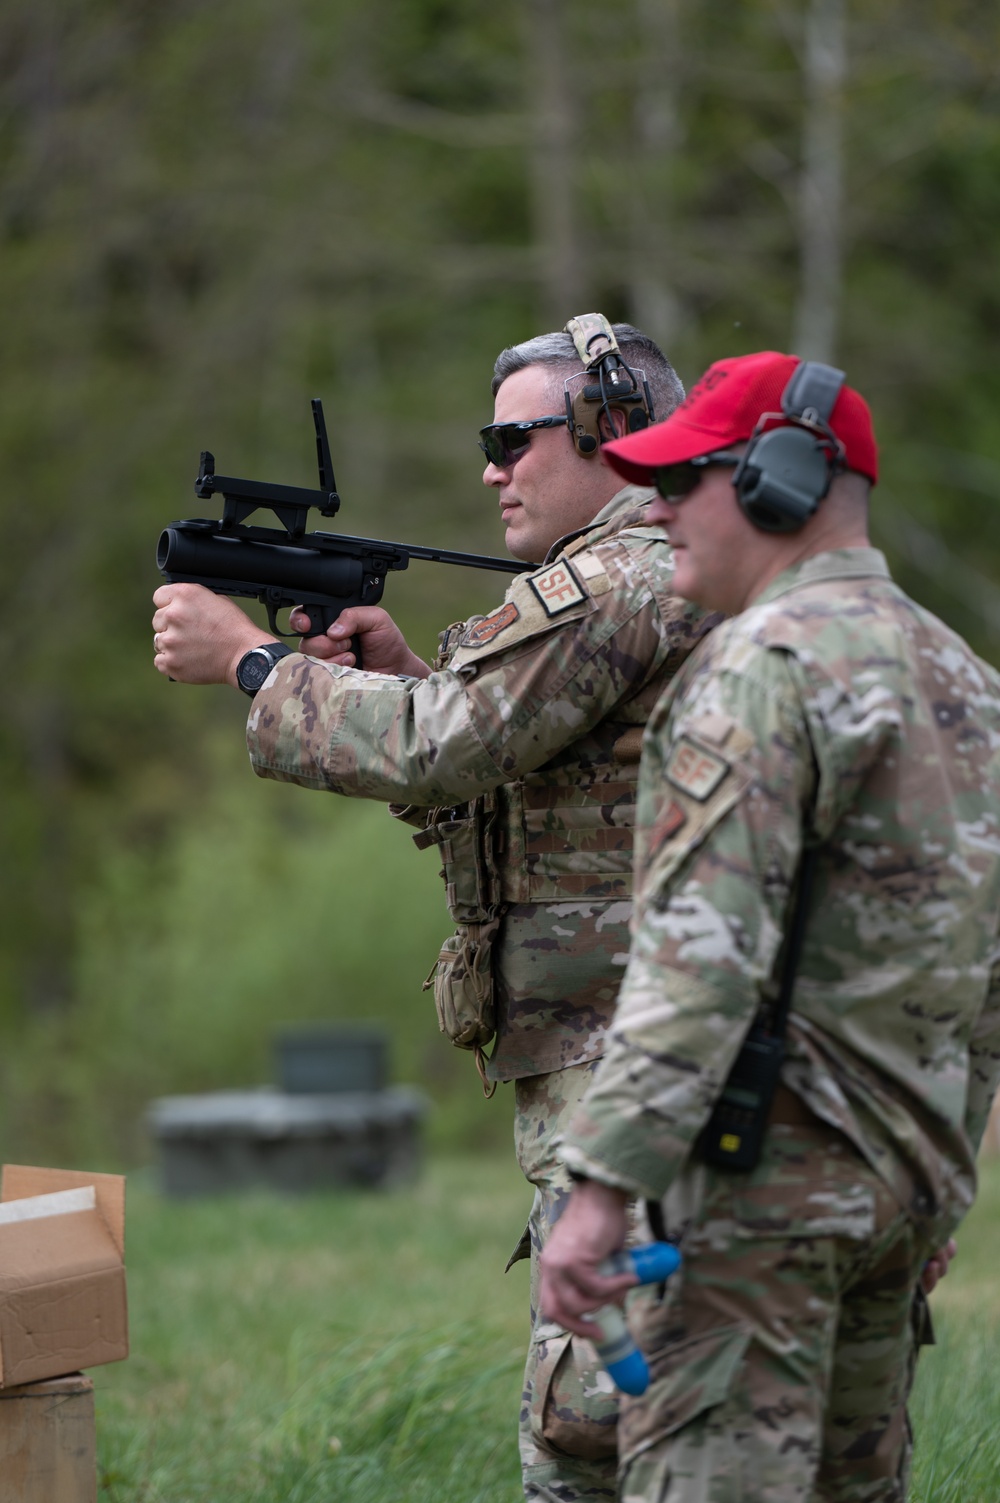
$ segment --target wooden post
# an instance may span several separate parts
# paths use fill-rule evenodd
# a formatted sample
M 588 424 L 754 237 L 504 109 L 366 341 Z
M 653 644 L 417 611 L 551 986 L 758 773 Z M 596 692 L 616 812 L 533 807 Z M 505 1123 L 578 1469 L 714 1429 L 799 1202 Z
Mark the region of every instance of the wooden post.
M 0 1503 L 97 1503 L 97 1479 L 93 1383 L 87 1376 L 79 1374 L 0 1390 Z

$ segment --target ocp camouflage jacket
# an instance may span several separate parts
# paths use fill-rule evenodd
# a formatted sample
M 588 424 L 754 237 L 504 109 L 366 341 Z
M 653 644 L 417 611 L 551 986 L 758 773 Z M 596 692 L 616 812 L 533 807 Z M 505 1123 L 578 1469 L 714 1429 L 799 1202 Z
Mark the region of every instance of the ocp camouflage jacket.
M 642 504 L 650 493 L 627 486 L 602 511 L 590 529 L 557 545 L 542 568 L 515 578 L 498 610 L 464 624 L 447 665 L 424 679 L 403 679 L 338 668 L 297 654 L 282 659 L 255 699 L 247 728 L 251 759 L 258 774 L 331 791 L 436 810 L 431 822 L 448 841 L 447 825 L 475 819 L 488 846 L 482 865 L 494 886 L 485 895 L 468 860 L 448 863 L 451 912 L 461 922 L 485 905 L 504 911 L 493 960 L 501 1007 L 500 1040 L 491 1069 L 494 1079 L 541 1073 L 599 1055 L 627 952 L 635 781 L 642 728 L 661 691 L 711 621 L 670 594 L 671 557 L 662 529 L 644 525 Z
M 931 1236 L 946 1236 L 973 1198 L 975 1154 L 1000 1074 L 1000 676 L 941 623 L 902 594 L 874 549 L 851 549 L 819 555 L 782 574 L 745 613 L 719 627 L 685 666 L 649 724 L 639 781 L 637 906 L 633 947 L 606 1056 L 572 1127 L 563 1155 L 570 1167 L 649 1198 L 662 1196 L 685 1162 L 755 1015 L 775 995 L 781 943 L 803 845 L 817 845 L 816 876 L 794 996 L 784 1080 L 817 1114 L 846 1133 Z

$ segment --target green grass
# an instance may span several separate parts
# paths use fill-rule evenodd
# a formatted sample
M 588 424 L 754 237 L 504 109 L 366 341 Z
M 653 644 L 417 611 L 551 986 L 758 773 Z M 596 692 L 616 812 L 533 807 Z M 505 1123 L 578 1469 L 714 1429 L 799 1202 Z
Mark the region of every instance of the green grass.
M 924 1351 L 920 1360 L 911 1410 L 916 1446 L 911 1503 L 996 1503 L 1000 1495 L 1000 1373 L 997 1360 L 1000 1318 L 1000 1158 L 987 1158 L 981 1162 L 981 1185 L 977 1202 L 958 1234 L 959 1253 L 949 1273 L 932 1298 L 937 1345 Z
M 165 1203 L 144 1185 L 130 1187 L 128 1256 L 132 1349 L 128 1363 L 96 1370 L 101 1499 L 114 1503 L 329 1503 L 373 1503 L 404 1498 L 415 1503 L 510 1503 L 519 1493 L 515 1431 L 527 1321 L 527 1271 L 524 1265 L 503 1276 L 507 1253 L 520 1235 L 530 1199 L 514 1168 L 501 1159 L 435 1162 L 419 1184 L 406 1192 L 325 1194 L 287 1200 L 265 1195 L 205 1202 Z
M 290 1200 L 264 1195 L 179 1203 L 163 1201 L 141 1175 L 130 1182 L 128 1248 L 132 1354 L 127 1363 L 96 1370 L 101 1503 L 515 1503 L 520 1494 L 515 1430 L 526 1327 L 527 1268 L 501 1271 L 523 1225 L 530 1197 L 510 1161 L 490 1155 L 433 1160 L 420 1183 L 403 1192 L 322 1194 Z M 933 1299 L 939 1344 L 922 1355 L 913 1405 L 917 1447 L 911 1503 L 995 1503 L 1000 1494 L 1000 1392 L 994 1355 L 1000 1320 L 1000 1160 L 985 1163 L 980 1200 L 959 1236 L 959 1259 Z

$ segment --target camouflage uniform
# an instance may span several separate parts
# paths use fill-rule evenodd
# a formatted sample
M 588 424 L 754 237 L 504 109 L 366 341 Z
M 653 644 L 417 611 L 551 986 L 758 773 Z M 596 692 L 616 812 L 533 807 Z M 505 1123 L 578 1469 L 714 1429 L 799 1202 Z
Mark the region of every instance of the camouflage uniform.
M 663 1204 L 668 1228 L 680 1237 L 687 1264 L 663 1300 L 641 1295 L 634 1306 L 636 1334 L 651 1356 L 654 1381 L 644 1399 L 625 1402 L 619 1438 L 625 1503 L 902 1499 L 910 1303 L 925 1257 L 951 1233 L 974 1197 L 975 1157 L 1000 1070 L 1000 675 L 891 583 L 881 555 L 868 548 L 823 553 L 780 575 L 743 615 L 721 626 L 686 665 L 649 723 L 637 803 L 637 905 L 634 943 L 606 1056 L 568 1134 L 563 1160 L 586 1175 Z M 761 1163 L 750 1175 L 712 1171 L 691 1152 L 753 1017 L 776 995 L 781 938 L 804 843 L 817 846 L 815 881 L 790 1020 L 789 1049 Z
M 500 608 L 446 632 L 442 656 L 428 679 L 403 679 L 342 669 L 294 654 L 281 661 L 253 702 L 247 740 L 257 773 L 335 792 L 391 801 L 420 831 L 417 843 L 439 847 L 456 934 L 443 950 L 434 987 L 442 1026 L 468 1046 L 485 1044 L 495 1025 L 498 1043 L 484 1069 L 491 1081 L 516 1081 L 518 1159 L 537 1192 L 528 1230 L 512 1260 L 536 1250 L 568 1194 L 567 1175 L 552 1151 L 552 1139 L 583 1088 L 587 1066 L 601 1054 L 628 953 L 635 793 L 642 728 L 665 685 L 712 620 L 672 596 L 670 555 L 661 529 L 643 524 L 648 491 L 626 486 L 581 534 L 560 541 L 543 567 L 514 579 Z M 614 1497 L 616 1403 L 592 1350 L 560 1330 L 534 1325 L 522 1415 L 522 1456 L 528 1497 L 569 1500 Z

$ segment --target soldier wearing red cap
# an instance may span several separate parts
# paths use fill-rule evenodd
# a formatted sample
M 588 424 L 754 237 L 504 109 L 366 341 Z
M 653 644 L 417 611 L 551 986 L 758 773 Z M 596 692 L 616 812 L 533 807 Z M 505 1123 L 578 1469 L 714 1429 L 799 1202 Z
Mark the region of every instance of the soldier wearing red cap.
M 878 470 L 869 408 L 834 369 L 768 352 L 715 363 L 671 418 L 606 448 L 612 465 L 627 478 L 655 482 L 676 561 L 675 588 L 683 597 L 731 615 L 689 658 L 648 723 L 638 797 L 636 907 L 632 948 L 607 1054 L 570 1127 L 562 1157 L 578 1184 L 542 1258 L 542 1310 L 580 1335 L 588 1313 L 629 1282 L 599 1275 L 599 1262 L 624 1240 L 626 1201 L 637 1196 L 680 1246 L 685 1262 L 662 1296 L 636 1294 L 630 1322 L 653 1372 L 646 1395 L 624 1401 L 620 1433 L 622 1503 L 905 1499 L 912 1305 L 929 1258 L 943 1245 L 974 1198 L 976 1152 L 1000 1073 L 1000 676 L 897 588 L 867 536 L 868 493 Z

